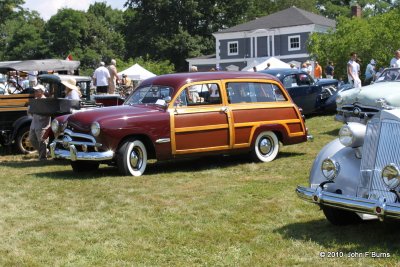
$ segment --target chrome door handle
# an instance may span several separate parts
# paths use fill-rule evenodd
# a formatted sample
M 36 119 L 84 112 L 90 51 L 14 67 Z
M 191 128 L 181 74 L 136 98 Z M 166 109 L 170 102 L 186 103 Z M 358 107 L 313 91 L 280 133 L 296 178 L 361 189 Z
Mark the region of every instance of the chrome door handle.
M 222 107 L 221 110 L 222 112 L 227 113 L 228 113 L 228 107 L 224 106 L 226 107 Z

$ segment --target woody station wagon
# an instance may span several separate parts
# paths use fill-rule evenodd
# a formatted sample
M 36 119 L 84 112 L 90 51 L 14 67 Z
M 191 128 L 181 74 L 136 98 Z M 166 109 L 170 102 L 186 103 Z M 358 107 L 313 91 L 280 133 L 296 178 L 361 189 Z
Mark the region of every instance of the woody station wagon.
M 56 117 L 51 126 L 56 138 L 50 145 L 52 157 L 57 158 L 69 159 L 74 172 L 95 170 L 103 163 L 117 166 L 121 174 L 139 176 L 144 173 L 148 159 L 164 160 L 192 156 L 201 156 L 211 154 L 223 154 L 235 152 L 250 152 L 255 160 L 265 162 L 271 161 L 277 156 L 280 142 L 284 145 L 296 144 L 307 140 L 307 133 L 302 114 L 278 80 L 274 76 L 258 73 L 230 72 L 210 72 L 206 73 L 186 73 L 163 75 L 145 80 L 126 100 L 122 106 L 107 107 Z

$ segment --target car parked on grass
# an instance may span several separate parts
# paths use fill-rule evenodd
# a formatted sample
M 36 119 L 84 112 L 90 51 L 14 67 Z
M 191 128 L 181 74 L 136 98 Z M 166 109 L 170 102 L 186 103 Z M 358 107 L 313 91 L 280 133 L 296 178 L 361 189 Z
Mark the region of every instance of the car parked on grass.
M 164 75 L 145 80 L 127 99 L 122 106 L 109 107 L 57 117 L 52 123 L 52 129 L 56 138 L 50 145 L 51 154 L 53 158 L 69 159 L 73 170 L 77 172 L 98 169 L 100 162 L 117 166 L 121 174 L 139 176 L 144 173 L 149 158 L 164 160 L 192 156 L 201 156 L 211 154 L 223 154 L 237 152 L 250 152 L 256 160 L 265 162 L 272 161 L 277 156 L 280 142 L 285 145 L 296 144 L 307 140 L 307 132 L 302 115 L 276 77 L 259 73 L 229 72 L 210 72 L 206 73 L 187 73 Z
M 20 92 L 14 94 L 0 95 L 0 143 L 2 146 L 13 147 L 17 153 L 29 153 L 35 150 L 34 149 L 28 139 L 29 129 L 31 121 L 31 117 L 27 115 L 29 101 L 34 98 L 32 88 L 24 90 L 17 90 Z M 77 61 L 72 61 L 52 59 L 48 59 L 46 60 L 9 61 L 5 62 L 0 62 L 0 73 L 13 73 L 16 75 L 30 71 L 46 71 L 50 70 L 55 71 L 73 71 L 77 69 L 80 63 Z
M 387 68 L 382 73 L 373 84 L 359 88 L 355 88 L 339 93 L 336 100 L 337 106 L 337 113 L 335 117 L 336 120 L 344 122 L 360 122 L 364 124 L 381 110 L 384 109 L 400 108 L 400 68 Z
M 383 110 L 370 120 L 367 125 L 356 122 L 349 122 L 340 129 L 339 138 L 326 145 L 317 156 L 312 167 L 309 180 L 309 187 L 298 186 L 296 190 L 299 197 L 305 200 L 315 203 L 321 207 L 326 217 L 332 224 L 343 225 L 355 223 L 363 219 L 369 219 L 378 218 L 382 220 L 386 218 L 400 219 L 400 156 L 398 152 L 400 147 L 400 121 L 400 109 L 393 110 Z
M 0 144 L 9 148 L 14 148 L 15 152 L 27 154 L 35 151 L 29 140 L 29 130 L 32 119 L 32 117 L 27 114 L 28 106 L 31 106 L 30 112 L 51 116 L 55 116 L 89 108 L 111 105 L 122 104 L 123 101 L 119 95 L 109 95 L 100 99 L 94 99 L 91 89 L 91 77 L 74 75 L 67 75 L 66 73 L 76 72 L 81 62 L 77 61 L 50 59 L 45 60 L 35 60 L 4 62 L 0 62 L 0 73 L 13 73 L 17 75 L 32 71 L 45 72 L 37 77 L 39 82 L 45 85 L 48 98 L 44 99 L 33 99 L 33 89 L 29 88 L 17 90 L 13 90 L 19 93 L 3 95 L 0 88 Z M 82 94 L 82 97 L 80 101 L 64 99 L 65 95 L 65 86 L 61 83 L 71 78 L 74 79 Z M 48 70 L 60 72 L 66 74 L 48 74 Z
M 294 102 L 303 110 L 303 114 L 308 114 L 320 112 L 334 112 L 336 109 L 336 105 L 335 101 L 338 90 L 339 92 L 338 84 L 338 80 L 334 79 L 321 79 L 315 80 L 306 72 L 298 69 L 286 68 L 277 68 L 275 69 L 269 69 L 260 71 L 260 72 L 276 76 L 281 81 L 283 85 L 289 93 Z

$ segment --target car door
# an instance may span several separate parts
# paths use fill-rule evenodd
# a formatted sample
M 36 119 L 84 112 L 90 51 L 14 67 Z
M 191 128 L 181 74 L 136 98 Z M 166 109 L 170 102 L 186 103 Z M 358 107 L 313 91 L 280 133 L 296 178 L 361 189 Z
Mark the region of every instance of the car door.
M 317 95 L 318 95 L 318 88 L 314 84 L 312 78 L 308 74 L 304 73 L 299 73 L 293 74 L 288 75 L 283 78 L 283 83 L 296 105 L 303 109 L 303 113 L 306 114 L 311 113 L 315 111 Z
M 195 83 L 184 87 L 174 100 L 173 110 L 170 111 L 171 117 L 171 137 L 172 153 L 175 155 L 193 153 L 197 153 L 230 149 L 231 145 L 231 129 L 229 121 L 229 112 L 223 104 L 221 90 L 221 85 L 219 81 L 210 81 L 212 82 Z

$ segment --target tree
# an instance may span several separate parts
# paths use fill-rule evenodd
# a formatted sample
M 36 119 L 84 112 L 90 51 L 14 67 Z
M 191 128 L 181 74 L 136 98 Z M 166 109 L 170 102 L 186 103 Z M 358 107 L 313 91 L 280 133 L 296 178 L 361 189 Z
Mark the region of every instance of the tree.
M 141 56 L 149 54 L 153 59 L 169 59 L 175 66 L 178 71 L 187 70 L 185 59 L 191 56 L 198 56 L 202 54 L 209 54 L 215 51 L 215 41 L 211 34 L 225 27 L 229 27 L 243 21 L 245 13 L 249 6 L 248 1 L 236 0 L 197 0 L 179 1 L 159 0 L 149 1 L 131 0 L 126 2 L 130 8 L 127 18 L 127 26 L 126 30 L 127 36 L 127 49 L 129 57 Z
M 112 58 L 125 57 L 124 36 L 116 30 L 119 24 L 105 18 L 103 15 L 113 11 L 110 7 L 96 4 L 89 9 L 92 11 L 85 13 L 85 12 L 69 9 L 60 9 L 56 15 L 52 16 L 46 25 L 46 39 L 48 42 L 52 56 L 60 58 L 65 58 L 68 54 L 72 54 L 73 58 L 81 61 L 81 65 L 83 69 L 90 68 L 94 68 L 98 65 L 99 61 L 104 61 L 109 62 Z
M 42 37 L 44 30 L 44 26 L 45 22 L 39 17 L 37 12 L 24 12 L 24 16 L 17 16 L 13 19 L 8 19 L 7 21 L 0 25 L 0 31 L 1 35 L 0 42 L 0 47 L 3 47 L 0 51 L 0 58 L 7 60 L 16 60 L 39 59 L 44 57 L 47 55 L 48 51 L 47 47 Z
M 23 0 L 1 0 L 0 3 L 0 24 L 1 24 L 5 23 L 8 19 L 13 18 L 14 18 L 16 14 L 23 10 L 22 5 L 26 2 Z
M 333 61 L 335 65 L 335 73 L 337 77 L 347 78 L 346 69 L 346 65 L 349 59 L 349 55 L 352 51 L 357 52 L 362 61 L 362 65 L 361 69 L 364 70 L 370 59 L 374 59 L 378 62 L 377 67 L 387 67 L 394 51 L 398 49 L 398 41 L 397 32 L 392 29 L 400 28 L 400 14 L 396 9 L 387 13 L 363 19 L 357 18 L 351 18 L 339 17 L 336 29 L 327 34 L 313 33 L 309 40 L 308 49 L 313 58 L 317 59 L 324 64 L 329 60 Z

